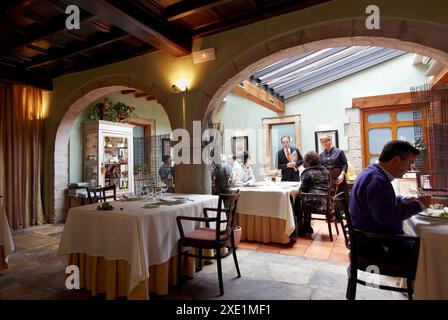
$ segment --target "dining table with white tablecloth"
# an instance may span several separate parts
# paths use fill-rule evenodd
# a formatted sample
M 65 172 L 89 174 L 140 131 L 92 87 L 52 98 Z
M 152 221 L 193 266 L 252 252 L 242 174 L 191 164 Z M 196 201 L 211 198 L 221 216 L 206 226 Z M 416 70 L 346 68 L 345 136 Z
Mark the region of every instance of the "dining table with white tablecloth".
M 0 270 L 8 269 L 8 261 L 11 254 L 14 250 L 14 245 L 13 240 L 8 222 L 5 211 L 2 205 L 0 203 Z
M 448 251 L 447 247 L 448 243 L 448 218 L 428 217 L 420 215 L 416 215 L 405 221 L 404 228 L 407 233 L 414 234 L 420 237 L 420 248 L 416 276 L 414 290 L 414 298 L 420 300 L 448 300 Z
M 186 198 L 177 202 L 160 202 L 156 206 L 142 199 L 122 200 L 108 202 L 112 205 L 113 211 L 97 210 L 97 204 L 76 207 L 69 210 L 58 251 L 58 255 L 69 255 L 71 264 L 75 264 L 80 268 L 81 276 L 81 286 L 92 291 L 92 295 L 105 292 L 108 299 L 113 299 L 119 296 L 126 296 L 130 299 L 147 299 L 149 291 L 159 294 L 168 294 L 168 284 L 175 284 L 177 272 L 177 244 L 179 236 L 176 220 L 176 216 L 189 216 L 194 217 L 201 216 L 204 207 L 217 208 L 218 196 L 192 194 L 188 195 L 169 195 L 173 198 Z M 187 233 L 195 228 L 195 223 L 190 221 L 184 224 L 184 229 Z
M 242 229 L 241 240 L 258 241 L 269 243 L 273 242 L 285 244 L 290 242 L 290 237 L 295 229 L 295 225 L 292 198 L 293 202 L 299 192 L 300 182 L 281 182 L 277 183 L 269 182 L 261 182 L 252 187 L 239 187 L 240 195 L 238 203 L 237 210 L 239 217 L 239 223 Z

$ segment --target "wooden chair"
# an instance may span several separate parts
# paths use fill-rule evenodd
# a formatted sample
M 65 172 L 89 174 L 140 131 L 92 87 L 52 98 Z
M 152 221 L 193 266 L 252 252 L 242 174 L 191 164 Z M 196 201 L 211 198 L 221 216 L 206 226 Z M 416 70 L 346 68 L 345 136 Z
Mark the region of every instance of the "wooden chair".
M 333 241 L 331 222 L 333 222 L 336 229 L 337 235 L 339 235 L 339 232 L 337 224 L 337 220 L 335 216 L 333 216 L 334 211 L 333 204 L 334 193 L 336 189 L 330 178 L 330 182 L 328 187 L 327 192 L 317 193 L 300 193 L 299 195 L 301 203 L 301 210 L 303 215 L 307 214 L 306 210 L 310 215 L 310 220 L 323 220 L 327 222 L 329 233 L 330 241 Z M 319 211 L 321 210 L 312 210 L 310 213 L 310 209 L 305 207 L 305 199 L 309 200 L 313 198 L 318 199 L 325 199 L 327 204 L 325 210 Z M 324 218 L 317 218 L 312 216 L 315 215 L 324 215 Z
M 221 259 L 233 254 L 234 261 L 238 276 L 241 277 L 237 259 L 234 237 L 234 228 L 236 225 L 236 212 L 237 204 L 240 193 L 234 194 L 219 194 L 218 208 L 203 208 L 203 213 L 204 217 L 199 217 L 177 216 L 176 220 L 180 234 L 180 238 L 178 242 L 178 280 L 180 284 L 183 256 L 193 257 L 199 259 L 199 267 L 202 269 L 203 249 L 214 249 L 214 255 L 206 258 L 217 260 L 217 267 L 219 282 L 220 295 L 224 294 L 222 274 Z M 205 228 L 201 227 L 185 234 L 182 224 L 182 221 L 200 222 L 205 223 Z M 184 247 L 196 248 L 198 253 L 192 253 L 184 251 Z M 209 217 L 207 212 L 216 212 L 216 217 Z M 210 228 L 210 222 L 215 222 L 215 228 Z M 227 252 L 222 253 L 221 248 L 227 248 Z M 225 224 L 224 229 L 222 224 Z
M 362 280 L 358 279 L 358 270 L 363 271 L 370 270 L 371 265 L 378 268 L 380 275 L 404 278 L 408 279 L 406 288 L 379 285 L 378 288 L 382 289 L 408 293 L 409 300 L 412 300 L 413 290 L 413 282 L 415 278 L 419 251 L 420 239 L 412 236 L 384 234 L 366 232 L 353 228 L 348 208 L 348 200 L 345 194 L 342 192 L 337 194 L 334 198 L 337 212 L 341 219 L 340 221 L 345 239 L 345 245 L 350 251 L 349 256 L 350 260 L 350 264 L 348 268 L 348 281 L 346 295 L 347 299 L 354 300 L 356 296 L 356 287 L 358 283 L 367 286 L 370 284 Z M 360 237 L 385 245 L 398 244 L 408 241 L 412 244 L 411 251 L 408 257 L 400 258 L 389 255 L 376 254 L 359 246 L 358 243 Z
M 105 202 L 109 200 L 107 199 L 111 199 L 116 200 L 116 185 L 115 184 L 108 186 L 104 187 L 100 187 L 95 189 L 95 193 L 99 196 L 96 197 L 97 202 Z M 111 190 L 112 192 L 112 193 L 110 192 Z

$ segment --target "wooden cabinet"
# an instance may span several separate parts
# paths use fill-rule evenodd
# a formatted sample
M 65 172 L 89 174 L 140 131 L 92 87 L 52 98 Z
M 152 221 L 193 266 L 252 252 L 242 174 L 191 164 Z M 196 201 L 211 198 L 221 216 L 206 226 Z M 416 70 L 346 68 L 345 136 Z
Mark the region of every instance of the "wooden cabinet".
M 88 181 L 92 185 L 109 186 L 115 184 L 117 188 L 117 193 L 134 193 L 133 168 L 133 125 L 99 120 L 97 121 L 88 121 L 84 123 L 84 181 Z

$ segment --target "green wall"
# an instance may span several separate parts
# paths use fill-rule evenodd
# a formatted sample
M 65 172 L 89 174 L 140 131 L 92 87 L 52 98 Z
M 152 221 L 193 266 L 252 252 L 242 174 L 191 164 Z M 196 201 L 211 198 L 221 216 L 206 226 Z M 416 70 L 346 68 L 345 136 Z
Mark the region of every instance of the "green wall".
M 136 98 L 131 94 L 124 95 L 118 92 L 104 96 L 90 105 L 92 105 L 107 97 L 110 101 L 115 102 L 119 101 L 131 106 L 135 107 L 135 116 L 142 118 L 155 120 L 155 127 L 156 135 L 169 134 L 171 133 L 171 129 L 168 117 L 162 106 L 156 100 L 148 101 L 144 98 Z M 83 181 L 83 122 L 88 119 L 88 110 L 90 106 L 76 118 L 71 131 L 69 151 L 69 183 Z
M 263 180 L 263 162 L 265 149 L 264 146 L 264 137 L 260 136 L 262 125 L 262 118 L 278 116 L 276 113 L 238 95 L 230 93 L 222 104 L 213 115 L 213 122 L 220 122 L 223 133 L 224 149 L 224 153 L 227 155 L 231 153 L 231 141 L 233 136 L 248 136 L 248 150 L 252 154 L 253 164 L 252 168 L 257 181 Z

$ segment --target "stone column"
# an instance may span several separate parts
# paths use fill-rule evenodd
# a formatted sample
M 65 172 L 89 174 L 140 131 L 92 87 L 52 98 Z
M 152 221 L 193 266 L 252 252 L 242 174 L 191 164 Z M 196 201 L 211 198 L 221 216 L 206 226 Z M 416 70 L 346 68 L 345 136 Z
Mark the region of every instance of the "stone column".
M 360 108 L 346 108 L 346 115 L 344 125 L 345 136 L 348 142 L 348 149 L 346 153 L 348 160 L 353 166 L 357 174 L 361 173 L 362 167 L 362 138 L 360 116 Z

